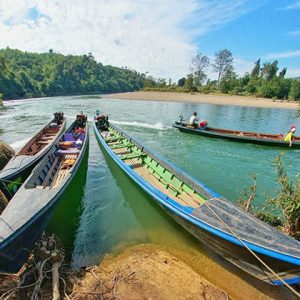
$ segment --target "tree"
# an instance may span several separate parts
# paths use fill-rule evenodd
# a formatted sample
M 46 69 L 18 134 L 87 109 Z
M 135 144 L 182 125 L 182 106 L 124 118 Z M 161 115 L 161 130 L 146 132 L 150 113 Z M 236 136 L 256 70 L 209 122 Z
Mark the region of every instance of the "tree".
M 278 70 L 278 61 L 276 60 L 272 63 L 268 63 L 270 62 L 264 63 L 264 64 L 261 70 L 261 77 L 265 80 L 269 81 L 276 77 L 276 74 Z
M 278 76 L 278 77 L 283 78 L 284 78 L 285 75 L 287 71 L 287 69 L 285 66 L 280 72 Z
M 251 72 L 251 78 L 254 78 L 259 77 L 260 69 L 260 59 L 258 59 L 255 63 L 255 65 Z
M 215 62 L 213 65 L 214 71 L 218 73 L 218 84 L 220 84 L 220 82 L 225 73 L 229 71 L 233 71 L 233 60 L 232 53 L 227 49 L 222 49 L 224 50 L 219 50 L 215 55 Z
M 293 80 L 292 81 L 291 86 L 289 94 L 289 99 L 294 100 L 300 100 L 300 81 L 295 79 Z M 299 111 L 300 112 L 300 108 Z M 300 115 L 300 113 L 298 114 Z
M 185 77 L 184 77 L 178 80 L 178 86 L 183 87 L 185 85 L 185 81 L 186 81 Z
M 193 74 L 188 74 L 186 79 L 185 82 L 185 86 L 184 84 L 185 89 L 189 90 L 190 91 L 192 90 L 194 78 L 193 79 Z
M 209 65 L 209 59 L 207 56 L 203 55 L 200 53 L 198 53 L 192 60 L 192 68 L 194 75 L 194 82 L 196 86 L 199 86 L 207 77 L 206 73 L 205 75 L 205 70 Z

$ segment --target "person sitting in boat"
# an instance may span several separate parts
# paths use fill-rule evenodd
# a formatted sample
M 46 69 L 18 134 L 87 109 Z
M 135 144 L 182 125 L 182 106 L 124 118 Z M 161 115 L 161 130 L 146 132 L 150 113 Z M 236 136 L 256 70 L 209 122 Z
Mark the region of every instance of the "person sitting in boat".
M 294 126 L 291 127 L 291 128 L 285 136 L 283 140 L 289 142 L 289 147 L 291 147 L 294 140 L 294 135 L 296 131 L 296 127 Z
M 98 110 L 96 110 L 96 116 L 94 116 L 94 121 L 97 121 L 99 116 L 100 116 L 100 111 Z
M 64 116 L 63 112 L 58 112 L 54 113 L 54 121 L 57 125 L 61 125 L 63 121 Z
M 204 120 L 200 122 L 199 125 L 200 129 L 206 130 L 205 129 L 207 128 L 208 122 L 205 120 Z
M 198 128 L 199 127 L 197 123 L 199 120 L 199 118 L 197 118 L 197 112 L 194 112 L 192 116 L 190 117 L 189 121 L 189 125 L 195 128 Z
M 107 131 L 109 126 L 108 116 L 103 115 L 99 115 L 101 116 L 98 116 L 96 120 L 96 124 L 97 128 L 101 131 Z
M 84 115 L 82 111 L 81 111 L 79 115 L 77 115 L 76 122 L 76 126 L 78 127 L 85 128 L 86 123 L 87 119 L 86 115 Z

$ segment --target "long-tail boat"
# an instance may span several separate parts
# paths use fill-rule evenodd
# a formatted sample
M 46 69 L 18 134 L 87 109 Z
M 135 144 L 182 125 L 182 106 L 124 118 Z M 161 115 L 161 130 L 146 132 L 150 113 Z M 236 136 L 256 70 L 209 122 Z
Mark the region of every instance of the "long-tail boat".
M 194 127 L 182 122 L 175 122 L 172 127 L 179 129 L 181 132 L 195 134 L 207 137 L 213 138 L 224 139 L 237 142 L 249 143 L 268 146 L 289 148 L 290 149 L 300 149 L 300 136 L 295 136 L 292 144 L 290 148 L 289 142 L 283 140 L 284 135 L 280 134 L 272 134 L 234 130 L 218 128 L 209 127 L 203 128 L 194 128 Z
M 51 148 L 47 154 L 35 168 L 10 201 L 0 216 L 0 271 L 13 273 L 18 271 L 27 259 L 34 244 L 41 235 L 49 222 L 62 195 L 72 180 L 79 168 L 86 152 L 88 148 L 88 129 L 87 116 L 78 114 L 77 118 L 61 137 Z
M 101 148 L 106 151 L 122 170 L 159 205 L 181 225 L 210 249 L 244 271 L 268 283 L 275 285 L 280 285 L 284 282 L 294 284 L 300 282 L 300 242 L 284 234 L 253 216 L 230 201 L 210 189 L 204 184 L 188 175 L 139 143 L 116 127 L 110 125 L 106 130 L 99 129 L 96 122 L 94 128 L 95 134 Z
M 54 143 L 56 143 L 59 138 L 64 131 L 66 126 L 66 120 L 62 113 L 55 113 L 53 120 L 46 125 L 17 152 L 0 172 L 0 189 L 8 200 L 12 198 L 13 195 L 29 175 L 32 170 L 36 165 L 50 150 Z

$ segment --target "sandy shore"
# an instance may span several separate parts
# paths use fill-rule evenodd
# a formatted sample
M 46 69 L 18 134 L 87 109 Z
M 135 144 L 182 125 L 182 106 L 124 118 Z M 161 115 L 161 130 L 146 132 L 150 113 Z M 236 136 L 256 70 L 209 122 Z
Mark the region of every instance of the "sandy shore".
M 274 100 L 262 98 L 248 97 L 242 96 L 220 95 L 194 94 L 183 93 L 165 92 L 147 92 L 142 91 L 138 92 L 133 92 L 113 94 L 105 95 L 105 97 L 110 98 L 129 100 L 141 100 L 166 101 L 175 102 L 198 103 L 214 104 L 225 105 L 231 105 L 253 107 L 280 108 L 289 109 L 295 109 L 299 108 L 299 103 L 295 102 L 291 102 L 280 100 Z

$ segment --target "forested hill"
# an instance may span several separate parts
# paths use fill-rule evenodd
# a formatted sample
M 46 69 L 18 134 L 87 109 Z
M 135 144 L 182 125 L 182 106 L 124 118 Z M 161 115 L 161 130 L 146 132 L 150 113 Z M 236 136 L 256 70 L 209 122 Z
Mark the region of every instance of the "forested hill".
M 79 56 L 57 54 L 51 50 L 47 53 L 40 54 L 36 53 L 24 52 L 7 48 L 0 51 L 0 92 L 4 99 L 31 97 L 64 95 L 98 93 L 122 92 L 139 90 L 143 85 L 145 75 L 132 70 L 114 67 L 109 65 L 105 66 L 97 62 L 91 54 Z

